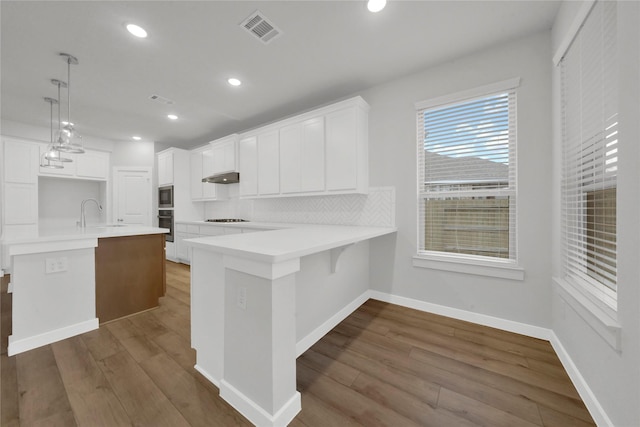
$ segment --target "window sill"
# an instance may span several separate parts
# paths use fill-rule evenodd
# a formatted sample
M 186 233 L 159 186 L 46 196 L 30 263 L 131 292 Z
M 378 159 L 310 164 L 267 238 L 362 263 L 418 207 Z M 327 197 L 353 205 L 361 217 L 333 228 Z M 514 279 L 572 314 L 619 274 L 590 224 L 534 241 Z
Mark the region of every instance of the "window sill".
M 413 256 L 413 266 L 416 267 L 455 272 L 469 274 L 492 277 L 522 281 L 524 278 L 524 269 L 511 263 L 507 263 L 475 260 L 445 256 Z
M 621 326 L 619 322 L 602 308 L 592 301 L 573 285 L 565 280 L 553 277 L 553 281 L 556 286 L 556 290 L 559 296 L 595 331 L 616 351 L 621 351 Z

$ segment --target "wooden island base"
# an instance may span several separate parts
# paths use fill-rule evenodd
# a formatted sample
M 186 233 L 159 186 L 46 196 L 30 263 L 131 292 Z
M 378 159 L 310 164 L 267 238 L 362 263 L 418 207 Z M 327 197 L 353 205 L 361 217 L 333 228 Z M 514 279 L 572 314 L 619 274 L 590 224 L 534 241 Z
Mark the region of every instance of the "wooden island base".
M 164 296 L 166 288 L 165 273 L 165 237 L 162 233 L 130 236 L 102 238 L 98 239 L 98 245 L 95 249 L 96 301 L 96 315 L 101 323 L 116 319 L 157 307 L 159 297 Z

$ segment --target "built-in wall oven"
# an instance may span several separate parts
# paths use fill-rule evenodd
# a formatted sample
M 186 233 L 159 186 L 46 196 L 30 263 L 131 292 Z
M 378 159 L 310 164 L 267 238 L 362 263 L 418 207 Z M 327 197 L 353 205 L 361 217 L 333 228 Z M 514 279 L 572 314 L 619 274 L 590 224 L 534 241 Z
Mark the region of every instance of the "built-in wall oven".
M 165 238 L 167 242 L 174 242 L 174 221 L 173 210 L 166 210 L 160 209 L 158 216 L 158 226 L 161 228 L 165 228 L 170 230 L 170 232 L 165 234 Z
M 167 208 L 174 208 L 174 196 L 173 192 L 174 188 L 173 186 L 164 186 L 158 188 L 158 205 L 160 209 Z

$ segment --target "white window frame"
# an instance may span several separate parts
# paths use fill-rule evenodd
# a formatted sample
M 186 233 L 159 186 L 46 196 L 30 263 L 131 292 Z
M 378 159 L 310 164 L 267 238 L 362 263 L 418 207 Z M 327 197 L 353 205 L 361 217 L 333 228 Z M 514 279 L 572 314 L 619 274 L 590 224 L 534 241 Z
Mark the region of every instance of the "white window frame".
M 422 229 L 420 221 L 425 222 L 421 214 L 420 204 L 424 202 L 423 186 L 418 182 L 416 199 L 418 204 L 416 236 L 416 254 L 413 258 L 413 266 L 418 267 L 515 280 L 524 280 L 524 269 L 519 266 L 517 257 L 513 259 L 507 259 L 431 251 L 418 251 L 422 237 L 420 230 Z M 417 103 L 415 105 L 418 117 L 424 110 L 471 100 L 499 93 L 517 90 L 520 84 L 520 77 L 510 79 Z M 417 159 L 418 181 L 422 180 L 421 173 L 424 163 L 424 149 L 421 145 L 424 141 L 418 141 Z M 517 214 L 515 220 L 515 230 L 510 231 L 510 250 L 517 250 Z M 518 201 L 516 184 L 514 189 L 509 190 L 515 195 L 515 212 L 517 212 L 517 205 Z M 512 160 L 510 167 L 516 167 L 517 158 Z

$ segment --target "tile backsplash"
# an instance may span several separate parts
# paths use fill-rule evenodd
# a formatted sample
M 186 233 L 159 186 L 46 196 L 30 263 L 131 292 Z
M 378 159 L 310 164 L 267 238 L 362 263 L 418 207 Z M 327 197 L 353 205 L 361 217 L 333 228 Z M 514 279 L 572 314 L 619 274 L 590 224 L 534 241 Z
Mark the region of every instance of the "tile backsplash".
M 205 211 L 206 218 L 239 217 L 253 221 L 268 222 L 305 223 L 345 225 L 378 226 L 395 226 L 395 187 L 377 187 L 369 189 L 369 195 L 341 195 L 290 197 L 266 199 L 239 199 L 231 194 L 229 200 L 206 203 Z

